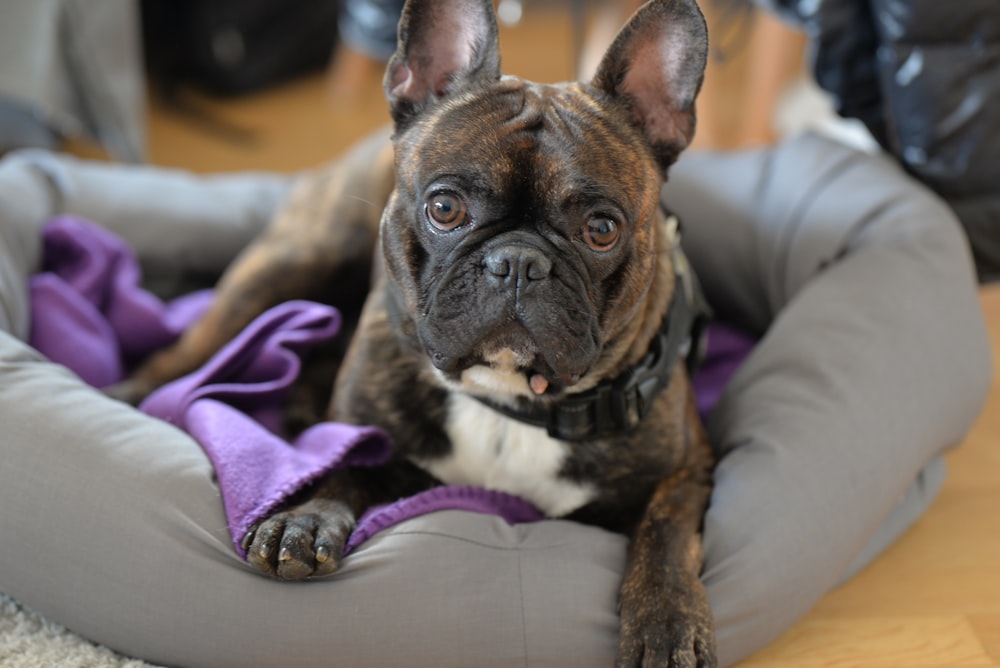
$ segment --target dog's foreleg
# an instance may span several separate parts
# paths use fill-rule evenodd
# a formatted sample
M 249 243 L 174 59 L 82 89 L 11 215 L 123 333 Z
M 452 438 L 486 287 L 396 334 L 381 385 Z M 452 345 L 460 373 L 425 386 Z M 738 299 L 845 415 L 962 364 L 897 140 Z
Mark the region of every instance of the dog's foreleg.
M 617 666 L 663 666 L 696 668 L 716 666 L 713 621 L 704 587 L 699 578 L 702 565 L 701 523 L 710 492 L 710 473 L 685 469 L 659 483 L 630 541 L 628 560 L 619 602 L 621 628 Z

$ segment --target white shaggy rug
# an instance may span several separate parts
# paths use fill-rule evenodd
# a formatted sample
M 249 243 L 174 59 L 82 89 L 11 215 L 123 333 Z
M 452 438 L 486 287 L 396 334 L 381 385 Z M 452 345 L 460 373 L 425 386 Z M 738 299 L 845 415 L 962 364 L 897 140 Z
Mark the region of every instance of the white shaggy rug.
M 107 648 L 95 645 L 62 627 L 27 609 L 5 595 L 0 594 L 0 665 L 4 668 L 156 668 L 149 663 L 123 657 Z

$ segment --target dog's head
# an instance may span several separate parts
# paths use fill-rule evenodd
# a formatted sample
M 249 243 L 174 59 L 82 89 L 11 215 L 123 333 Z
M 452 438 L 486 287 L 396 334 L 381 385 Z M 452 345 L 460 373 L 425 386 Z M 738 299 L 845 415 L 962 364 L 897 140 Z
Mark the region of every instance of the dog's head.
M 497 26 L 492 0 L 409 0 L 400 21 L 398 49 L 388 65 L 384 83 L 395 124 L 396 186 L 382 217 L 381 234 L 394 319 L 402 332 L 424 351 L 443 379 L 466 390 L 499 398 L 519 396 L 544 399 L 584 390 L 636 360 L 661 322 L 674 284 L 659 194 L 667 170 L 692 139 L 695 125 L 694 102 L 702 81 L 707 51 L 706 24 L 694 0 L 653 0 L 642 7 L 617 36 L 591 82 L 545 85 L 501 75 Z

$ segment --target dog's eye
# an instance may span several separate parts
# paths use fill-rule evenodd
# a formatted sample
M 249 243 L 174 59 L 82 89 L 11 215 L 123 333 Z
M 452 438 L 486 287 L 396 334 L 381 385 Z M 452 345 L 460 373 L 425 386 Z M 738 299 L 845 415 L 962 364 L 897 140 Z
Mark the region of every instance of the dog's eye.
M 617 243 L 620 237 L 620 229 L 617 223 L 609 218 L 601 216 L 596 216 L 589 219 L 583 230 L 583 238 L 589 247 L 596 251 L 603 252 L 613 249 Z
M 425 205 L 425 212 L 428 220 L 436 228 L 443 231 L 450 231 L 466 223 L 469 217 L 465 202 L 458 196 L 452 193 L 441 192 L 430 195 Z

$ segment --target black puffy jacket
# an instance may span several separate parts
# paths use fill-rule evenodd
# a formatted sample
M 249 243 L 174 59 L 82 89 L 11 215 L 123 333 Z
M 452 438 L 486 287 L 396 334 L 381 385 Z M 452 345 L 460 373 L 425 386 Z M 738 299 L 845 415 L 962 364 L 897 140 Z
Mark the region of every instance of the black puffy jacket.
M 1000 280 L 1000 0 L 757 0 L 762 5 L 804 27 L 811 39 L 813 71 L 818 84 L 832 95 L 838 114 L 863 121 L 877 140 L 911 172 L 949 202 L 968 231 L 981 280 Z

